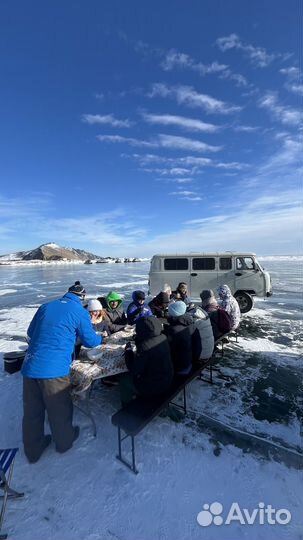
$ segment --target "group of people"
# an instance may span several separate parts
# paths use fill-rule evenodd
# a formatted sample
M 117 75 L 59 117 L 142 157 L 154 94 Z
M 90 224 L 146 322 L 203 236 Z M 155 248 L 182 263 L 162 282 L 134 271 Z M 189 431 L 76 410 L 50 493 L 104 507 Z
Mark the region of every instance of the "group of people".
M 228 286 L 223 284 L 218 290 L 219 304 L 211 290 L 201 291 L 201 305 L 197 306 L 190 300 L 186 283 L 180 283 L 174 292 L 168 284 L 147 305 L 144 291 L 137 290 L 132 293 L 132 301 L 124 312 L 122 296 L 115 292 L 110 292 L 107 296 L 91 299 L 85 304 L 86 290 L 77 280 L 62 298 L 40 306 L 28 328 L 29 345 L 22 369 L 23 379 L 23 440 L 25 453 L 30 463 L 37 462 L 45 448 L 54 440 L 57 451 L 62 453 L 68 450 L 79 435 L 79 426 L 73 426 L 73 407 L 70 391 L 69 371 L 76 347 L 95 347 L 101 345 L 103 338 L 122 329 L 128 324 L 135 325 L 135 340 L 125 346 L 125 362 L 129 372 L 119 375 L 121 401 L 124 405 L 136 395 L 151 398 L 165 394 L 169 389 L 174 378 L 186 376 L 191 370 L 194 362 L 212 357 L 215 341 L 221 335 L 238 327 L 240 320 L 240 309 Z M 52 436 L 44 434 L 45 411 L 47 411 Z

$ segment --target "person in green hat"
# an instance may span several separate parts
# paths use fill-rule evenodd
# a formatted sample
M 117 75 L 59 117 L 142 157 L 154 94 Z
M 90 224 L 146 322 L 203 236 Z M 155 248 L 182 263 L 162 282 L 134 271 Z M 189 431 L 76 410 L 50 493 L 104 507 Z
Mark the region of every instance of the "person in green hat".
M 105 311 L 109 321 L 114 324 L 119 325 L 127 325 L 127 318 L 123 308 L 122 297 L 117 293 L 111 290 L 106 297 L 99 297 L 98 299 L 101 303 L 104 311 Z

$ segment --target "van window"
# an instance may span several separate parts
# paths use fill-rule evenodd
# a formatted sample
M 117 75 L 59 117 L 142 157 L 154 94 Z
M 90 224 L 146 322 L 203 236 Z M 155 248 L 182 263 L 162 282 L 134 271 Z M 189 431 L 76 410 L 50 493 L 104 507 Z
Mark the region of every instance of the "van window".
M 219 259 L 219 266 L 220 270 L 231 270 L 232 268 L 232 258 L 230 257 L 223 257 Z
M 254 260 L 250 257 L 238 257 L 236 260 L 236 264 L 237 270 L 254 270 L 255 268 Z
M 193 258 L 192 266 L 193 270 L 214 270 L 215 268 L 215 258 L 209 258 L 203 257 L 205 258 Z
M 188 259 L 186 258 L 166 258 L 168 259 L 164 259 L 164 269 L 167 270 L 188 270 Z

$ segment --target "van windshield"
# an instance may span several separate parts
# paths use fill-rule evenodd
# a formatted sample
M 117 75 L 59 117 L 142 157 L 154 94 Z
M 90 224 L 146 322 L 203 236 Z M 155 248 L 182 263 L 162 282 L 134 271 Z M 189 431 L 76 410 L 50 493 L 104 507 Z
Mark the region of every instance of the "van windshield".
M 255 262 L 253 258 L 252 257 L 244 256 L 242 257 L 237 257 L 236 262 L 236 266 L 237 270 L 254 270 L 255 268 Z

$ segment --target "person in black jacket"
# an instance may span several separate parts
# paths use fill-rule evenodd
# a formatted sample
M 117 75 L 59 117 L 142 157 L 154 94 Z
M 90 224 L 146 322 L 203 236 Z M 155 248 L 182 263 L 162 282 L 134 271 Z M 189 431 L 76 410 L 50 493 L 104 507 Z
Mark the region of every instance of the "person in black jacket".
M 167 318 L 168 314 L 169 295 L 165 292 L 161 291 L 158 295 L 153 298 L 148 304 L 154 316 L 158 318 L 165 319 Z
M 186 375 L 191 371 L 193 359 L 196 360 L 193 356 L 192 336 L 196 330 L 192 316 L 186 312 L 186 304 L 182 301 L 178 300 L 168 306 L 168 323 L 170 324 L 165 327 L 164 332 L 167 336 L 171 351 L 172 360 L 174 365 L 175 373 L 178 375 Z
M 145 316 L 137 320 L 136 325 L 136 338 L 135 336 L 136 351 L 133 350 L 130 344 L 127 344 L 125 352 L 125 361 L 133 382 L 135 393 L 141 396 L 151 398 L 165 394 L 170 388 L 172 383 L 174 374 L 169 345 L 166 336 L 162 334 L 162 324 L 158 319 L 152 316 Z M 122 386 L 129 383 L 129 376 L 127 381 L 122 375 Z M 124 403 L 128 400 L 123 397 L 123 389 L 122 387 L 121 396 L 122 402 Z

